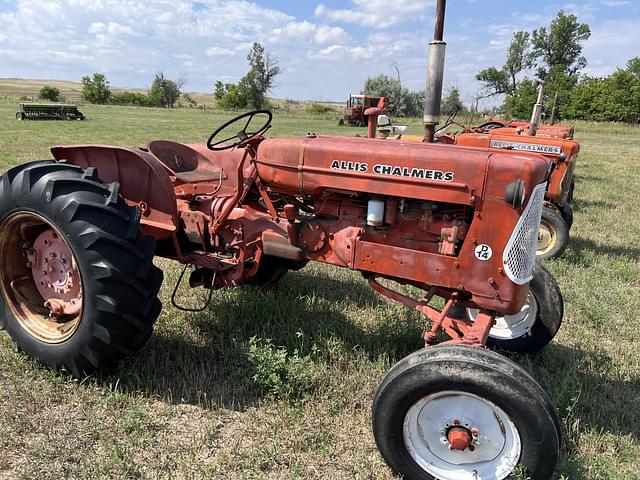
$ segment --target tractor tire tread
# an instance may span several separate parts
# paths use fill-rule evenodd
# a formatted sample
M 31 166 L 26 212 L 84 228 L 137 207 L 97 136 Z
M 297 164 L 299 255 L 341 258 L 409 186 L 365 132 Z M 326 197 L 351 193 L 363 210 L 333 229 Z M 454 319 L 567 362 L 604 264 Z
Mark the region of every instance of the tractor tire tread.
M 127 205 L 119 195 L 119 183 L 104 184 L 95 168 L 86 169 L 70 164 L 51 161 L 39 161 L 14 167 L 3 175 L 0 181 L 0 219 L 16 211 L 26 210 L 38 213 L 58 229 L 66 238 L 76 258 L 85 290 L 83 315 L 76 332 L 62 344 L 47 344 L 32 336 L 7 314 L 8 309 L 0 304 L 7 330 L 22 350 L 54 369 L 67 371 L 77 379 L 96 370 L 112 368 L 117 362 L 139 350 L 149 339 L 162 306 L 157 296 L 163 280 L 163 272 L 153 264 L 155 241 L 151 238 L 142 236 L 139 224 L 140 213 L 138 208 Z

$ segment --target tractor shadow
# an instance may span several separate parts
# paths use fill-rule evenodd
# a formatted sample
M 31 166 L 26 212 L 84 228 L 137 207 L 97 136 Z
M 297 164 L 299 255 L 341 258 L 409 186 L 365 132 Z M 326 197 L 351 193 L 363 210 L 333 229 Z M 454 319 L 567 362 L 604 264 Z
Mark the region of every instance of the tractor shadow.
M 640 377 L 622 378 L 623 374 L 615 374 L 613 360 L 603 352 L 587 351 L 553 343 L 538 354 L 529 356 L 509 355 L 514 360 L 531 372 L 534 377 L 551 397 L 563 425 L 563 453 L 559 471 L 567 478 L 585 480 L 590 478 L 584 467 L 584 459 L 580 456 L 578 447 L 574 439 L 588 431 L 596 432 L 603 431 L 617 437 L 629 436 L 634 443 L 640 441 L 640 409 L 634 408 L 640 395 Z
M 256 369 L 248 355 L 251 339 L 270 339 L 272 344 L 300 357 L 309 355 L 314 365 L 329 361 L 336 347 L 347 357 L 356 352 L 364 353 L 371 361 L 383 357 L 393 362 L 420 348 L 423 323 L 414 314 L 382 321 L 367 317 L 355 321 L 341 312 L 345 309 L 362 310 L 364 315 L 370 315 L 373 308 L 385 302 L 367 286 L 366 281 L 323 276 L 321 272 L 300 272 L 289 273 L 276 285 L 268 287 L 242 287 L 216 299 L 206 311 L 196 314 L 179 314 L 179 319 L 161 318 L 159 327 L 146 347 L 111 374 L 97 380 L 112 385 L 117 375 L 119 389 L 123 391 L 162 399 L 172 404 L 187 403 L 210 408 L 223 408 L 242 411 L 259 403 L 264 394 L 252 379 Z
M 602 200 L 592 200 L 576 198 L 572 203 L 572 207 L 575 213 L 589 210 L 594 209 L 599 209 L 612 210 L 616 208 L 616 205 L 606 201 Z
M 594 256 L 601 255 L 605 255 L 613 257 L 618 257 L 632 261 L 636 261 L 640 256 L 640 248 L 636 248 L 632 246 L 626 246 L 607 244 L 601 244 L 597 243 L 592 240 L 582 237 L 577 236 L 571 237 L 569 245 L 563 255 L 563 259 L 570 263 L 580 265 L 592 265 Z

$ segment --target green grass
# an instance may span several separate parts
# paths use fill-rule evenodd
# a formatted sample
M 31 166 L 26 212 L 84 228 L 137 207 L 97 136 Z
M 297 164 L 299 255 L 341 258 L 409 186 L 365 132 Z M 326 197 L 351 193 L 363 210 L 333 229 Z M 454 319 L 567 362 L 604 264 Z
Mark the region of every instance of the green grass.
M 383 479 L 393 477 L 376 450 L 370 427 L 370 402 L 380 380 L 393 363 L 419 347 L 423 322 L 415 313 L 375 296 L 357 273 L 315 264 L 289 274 L 274 288 L 245 287 L 216 292 L 212 306 L 201 314 L 185 314 L 170 306 L 169 298 L 180 269 L 175 264 L 160 259 L 167 277 L 161 293 L 165 306 L 150 344 L 138 355 L 124 362 L 118 370 L 77 382 L 44 369 L 16 351 L 6 333 L 0 331 L 0 479 L 173 478 Z M 625 126 L 577 124 L 577 135 L 583 147 L 576 174 L 575 222 L 570 246 L 562 258 L 547 263 L 562 287 L 566 304 L 564 324 L 555 341 L 537 356 L 511 356 L 537 378 L 554 400 L 566 431 L 558 477 L 583 480 L 640 478 L 640 319 L 640 227 L 637 220 L 640 201 L 640 129 Z M 13 118 L 18 102 L 0 101 L 0 171 L 28 159 L 47 158 L 50 145 L 74 143 L 109 143 L 141 147 L 155 138 L 202 143 L 216 126 L 233 114 L 187 109 L 165 110 L 139 108 L 83 106 L 86 122 L 18 122 Z M 337 126 L 337 114 L 276 113 L 271 135 L 315 133 L 364 134 L 364 129 Z M 184 301 L 198 302 L 202 292 L 183 290 Z M 411 134 L 421 131 L 417 120 L 410 121 Z

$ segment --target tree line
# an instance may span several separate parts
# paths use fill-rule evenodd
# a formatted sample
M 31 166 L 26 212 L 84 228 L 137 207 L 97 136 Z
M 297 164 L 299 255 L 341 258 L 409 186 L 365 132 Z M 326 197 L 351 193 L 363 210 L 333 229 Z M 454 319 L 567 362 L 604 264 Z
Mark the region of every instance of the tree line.
M 83 76 L 81 80 L 82 86 L 82 97 L 84 101 L 95 104 L 132 105 L 154 107 L 174 108 L 182 93 L 181 90 L 185 82 L 184 77 L 174 81 L 166 78 L 163 72 L 158 72 L 155 76 L 147 93 L 125 91 L 123 92 L 113 92 L 105 75 L 101 73 L 95 73 L 91 76 Z
M 503 95 L 505 100 L 499 110 L 510 118 L 528 119 L 536 100 L 538 83 L 543 81 L 545 85 L 545 95 L 544 108 L 547 118 L 554 116 L 558 118 L 603 121 L 640 122 L 640 57 L 632 58 L 625 68 L 619 68 L 608 77 L 594 77 L 581 74 L 588 62 L 582 54 L 583 43 L 590 38 L 591 32 L 588 24 L 579 22 L 577 17 L 561 10 L 548 27 L 541 27 L 530 32 L 522 31 L 515 32 L 506 53 L 506 60 L 502 68 L 493 66 L 480 71 L 475 77 L 483 86 L 483 97 Z

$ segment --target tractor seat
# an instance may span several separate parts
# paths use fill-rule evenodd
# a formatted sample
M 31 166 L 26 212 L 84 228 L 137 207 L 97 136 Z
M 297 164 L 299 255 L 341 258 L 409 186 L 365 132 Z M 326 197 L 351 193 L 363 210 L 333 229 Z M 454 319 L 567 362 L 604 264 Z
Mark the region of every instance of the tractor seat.
M 204 155 L 191 146 L 169 141 L 154 141 L 149 144 L 149 149 L 152 154 L 162 162 L 165 167 L 169 170 L 170 175 L 174 176 L 177 180 L 184 183 L 220 182 L 228 177 L 223 169 L 214 163 L 215 160 Z

